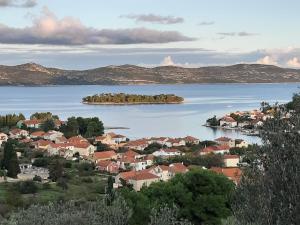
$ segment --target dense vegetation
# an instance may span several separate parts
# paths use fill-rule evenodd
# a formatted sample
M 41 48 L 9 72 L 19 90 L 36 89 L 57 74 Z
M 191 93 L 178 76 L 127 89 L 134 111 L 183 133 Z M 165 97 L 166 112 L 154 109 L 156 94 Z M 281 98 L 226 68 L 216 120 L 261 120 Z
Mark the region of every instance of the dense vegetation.
M 173 94 L 168 94 L 152 95 L 154 96 L 148 95 L 127 94 L 121 93 L 116 94 L 108 93 L 106 94 L 102 94 L 84 97 L 83 100 L 84 103 L 107 104 L 135 104 L 152 103 L 156 104 L 173 103 L 180 103 L 184 101 L 185 100 L 181 97 L 177 96 Z
M 195 169 L 185 174 L 179 174 L 169 181 L 167 182 L 154 183 L 147 188 L 143 188 L 139 193 L 129 189 L 122 189 L 122 196 L 123 196 L 134 213 L 130 219 L 130 225 L 144 225 L 146 221 L 150 220 L 149 216 L 152 209 L 157 209 L 165 204 L 170 207 L 174 205 L 178 208 L 180 218 L 184 218 L 196 224 L 216 225 L 221 223 L 221 219 L 228 217 L 231 213 L 229 205 L 230 196 L 234 188 L 234 184 L 224 176 L 216 174 L 210 171 L 198 169 Z
M 88 138 L 98 136 L 103 134 L 104 132 L 104 127 L 102 121 L 98 120 L 100 119 L 96 117 L 90 118 L 74 117 L 70 117 L 69 119 L 68 117 L 66 124 L 65 124 L 60 127 L 60 131 L 64 133 L 65 137 L 69 138 L 70 137 L 78 135 L 82 135 L 84 137 Z
M 22 114 L 17 115 L 15 114 L 7 114 L 9 115 L 0 116 L 0 128 L 10 128 L 16 126 L 17 122 L 21 120 L 24 120 L 25 118 L 26 117 Z

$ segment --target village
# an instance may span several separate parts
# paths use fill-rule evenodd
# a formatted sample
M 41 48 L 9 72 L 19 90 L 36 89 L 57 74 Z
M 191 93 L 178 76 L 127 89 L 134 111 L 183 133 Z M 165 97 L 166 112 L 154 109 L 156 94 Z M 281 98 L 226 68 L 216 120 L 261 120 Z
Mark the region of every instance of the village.
M 248 111 L 238 111 L 227 114 L 219 118 L 215 116 L 211 118 L 207 119 L 205 126 L 215 128 L 216 128 L 241 131 L 244 135 L 255 136 L 259 136 L 259 132 L 263 126 L 266 120 L 274 118 L 275 114 L 280 112 L 282 119 L 290 118 L 292 111 L 288 110 L 282 105 L 275 105 L 271 106 L 266 103 L 262 103 L 262 109 L 256 109 Z
M 40 129 L 43 121 L 35 119 L 26 119 L 17 122 L 14 128 L 10 129 L 8 133 L 0 133 L 0 146 L 10 139 L 14 140 L 25 145 L 33 151 L 42 154 L 43 157 L 59 157 L 72 162 L 74 161 L 87 162 L 93 164 L 95 169 L 99 174 L 110 175 L 114 177 L 113 188 L 120 188 L 129 184 L 134 190 L 139 191 L 145 186 L 148 186 L 154 182 L 167 181 L 179 173 L 186 173 L 194 166 L 193 163 L 183 163 L 186 157 L 193 159 L 214 155 L 219 157 L 223 162 L 214 164 L 208 168 L 200 165 L 202 169 L 208 169 L 226 176 L 236 184 L 239 182 L 242 172 L 240 168 L 243 164 L 241 155 L 236 154 L 232 154 L 231 149 L 244 149 L 248 148 L 248 143 L 241 139 L 233 139 L 226 137 L 221 137 L 214 140 L 201 142 L 198 138 L 188 136 L 181 138 L 159 137 L 155 137 L 133 140 L 129 140 L 126 136 L 109 132 L 90 138 L 85 138 L 79 135 L 66 138 L 59 129 L 65 122 L 55 119 L 55 129 L 45 132 Z M 8 181 L 13 182 L 31 180 L 35 177 L 40 177 L 43 182 L 47 182 L 49 177 L 49 172 L 47 168 L 35 166 L 35 162 L 36 158 L 32 158 L 30 163 L 20 163 L 20 167 L 21 171 L 16 179 L 0 176 L 0 182 Z M 17 152 L 18 159 L 24 158 L 24 152 Z

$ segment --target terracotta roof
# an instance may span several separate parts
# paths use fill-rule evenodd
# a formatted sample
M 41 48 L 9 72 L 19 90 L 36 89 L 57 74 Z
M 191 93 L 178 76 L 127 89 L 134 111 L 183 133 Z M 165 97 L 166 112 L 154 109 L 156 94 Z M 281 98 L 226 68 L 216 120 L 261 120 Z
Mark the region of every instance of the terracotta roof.
M 39 146 L 44 146 L 44 147 L 49 145 L 53 143 L 52 142 L 47 140 L 39 140 L 34 143 L 37 144 Z
M 190 141 L 191 142 L 200 140 L 196 138 L 191 136 L 186 136 L 184 139 L 189 142 Z
M 33 119 L 31 120 L 26 120 L 22 121 L 26 126 L 31 125 L 37 125 L 41 123 L 41 120 Z
M 220 120 L 227 122 L 236 122 L 232 117 L 228 116 L 226 117 L 224 117 Z
M 209 170 L 211 170 L 217 173 L 225 175 L 227 177 L 237 183 L 239 182 L 242 175 L 242 173 L 241 169 L 237 167 L 229 168 L 213 167 Z
M 102 152 L 95 152 L 93 157 L 95 158 L 93 159 L 102 159 L 111 158 L 117 155 L 116 154 L 114 151 L 104 151 Z
M 176 173 L 184 173 L 188 171 L 188 169 L 184 164 L 180 163 L 172 163 L 174 164 L 170 164 L 170 171 Z
M 40 137 L 44 136 L 45 132 L 43 131 L 37 131 L 30 134 L 32 136 Z
M 117 164 L 115 162 L 107 160 L 103 161 L 99 161 L 97 164 L 97 165 L 102 167 L 106 167 L 112 164 Z
M 127 180 L 134 176 L 137 172 L 135 171 L 130 171 L 126 172 L 121 172 L 119 175 L 122 179 Z
M 136 173 L 133 177 L 129 178 L 129 179 L 138 181 L 139 180 L 147 180 L 154 179 L 158 179 L 159 177 L 155 175 L 150 173 L 147 171 L 140 171 Z
M 215 146 L 210 146 L 205 148 L 200 151 L 202 152 L 212 152 L 225 150 L 229 150 L 231 148 L 227 145 L 219 145 Z
M 123 156 L 128 157 L 133 157 L 141 155 L 136 152 L 132 150 L 129 150 L 127 151 L 123 154 Z
M 215 139 L 215 141 L 219 141 L 224 142 L 230 141 L 233 139 L 226 137 L 222 137 Z
M 28 133 L 26 130 L 21 130 L 23 129 L 14 128 L 16 129 L 13 129 L 9 132 L 13 134 L 18 134 L 23 131 L 27 132 Z
M 88 142 L 88 140 L 80 136 L 75 136 L 73 137 L 72 137 L 68 139 L 68 142 L 73 143 L 77 143 Z

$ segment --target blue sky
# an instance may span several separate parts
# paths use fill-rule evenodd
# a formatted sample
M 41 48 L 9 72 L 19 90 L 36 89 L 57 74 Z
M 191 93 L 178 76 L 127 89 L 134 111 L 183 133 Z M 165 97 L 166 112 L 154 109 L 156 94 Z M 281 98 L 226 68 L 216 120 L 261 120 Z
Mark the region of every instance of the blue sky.
M 300 7 L 300 1 L 290 0 L 163 0 L 50 0 L 0 0 L 0 64 L 16 64 L 32 61 L 49 66 L 56 66 L 66 68 L 82 69 L 106 65 L 133 64 L 145 66 L 174 65 L 192 67 L 211 65 L 225 65 L 239 63 L 261 63 L 296 68 L 300 68 L 300 31 L 298 27 L 300 16 L 298 11 Z

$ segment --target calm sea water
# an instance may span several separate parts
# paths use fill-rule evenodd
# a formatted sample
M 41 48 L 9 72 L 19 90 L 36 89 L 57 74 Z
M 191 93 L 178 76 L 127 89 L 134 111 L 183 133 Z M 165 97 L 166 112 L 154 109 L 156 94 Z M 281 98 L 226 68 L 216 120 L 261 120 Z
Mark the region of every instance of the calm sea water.
M 277 101 L 281 103 L 289 101 L 294 93 L 298 91 L 298 83 L 291 84 L 212 84 L 190 85 L 160 85 L 138 86 L 61 86 L 39 87 L 0 87 L 0 114 L 15 113 L 21 112 L 27 116 L 35 112 L 50 111 L 64 119 L 70 116 L 79 116 L 88 117 L 95 116 L 100 117 L 106 126 L 119 126 L 131 128 L 127 130 L 116 130 L 116 132 L 135 138 L 157 136 L 163 136 L 180 137 L 188 135 L 192 135 L 204 140 L 210 140 L 224 135 L 236 138 L 243 138 L 251 142 L 257 142 L 259 138 L 243 136 L 239 132 L 215 130 L 208 128 L 202 126 L 208 117 L 215 115 L 220 116 L 226 113 L 238 110 L 246 110 L 259 108 L 260 102 L 265 101 L 273 103 Z M 181 96 L 185 98 L 185 103 L 177 105 L 138 105 L 116 106 L 94 106 L 81 104 L 82 97 L 98 93 L 105 93 L 107 92 L 118 92 L 142 94 L 147 94 L 172 93 Z

